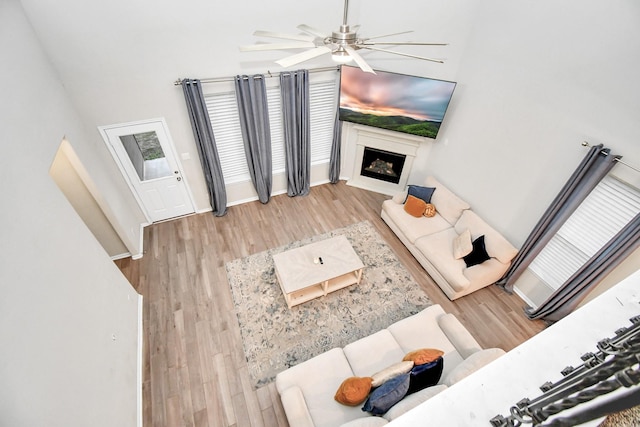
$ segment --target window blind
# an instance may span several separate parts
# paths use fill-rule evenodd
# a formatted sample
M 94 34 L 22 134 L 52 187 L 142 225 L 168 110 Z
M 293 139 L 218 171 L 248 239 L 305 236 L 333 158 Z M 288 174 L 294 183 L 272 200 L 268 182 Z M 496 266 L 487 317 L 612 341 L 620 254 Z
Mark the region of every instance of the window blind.
M 609 174 L 597 186 L 581 204 L 529 266 L 529 269 L 554 290 L 558 289 L 564 283 L 628 223 L 635 217 L 640 210 L 640 191 Z
M 205 101 L 215 138 L 224 179 L 226 184 L 249 181 L 250 177 L 245 156 L 236 98 L 234 90 L 224 92 L 205 94 Z M 311 164 L 317 164 L 329 161 L 337 101 L 337 79 L 332 79 L 309 83 L 310 114 Z M 267 88 L 267 101 L 270 122 L 272 150 L 272 169 L 274 174 L 285 172 L 285 155 L 280 90 L 279 86 Z

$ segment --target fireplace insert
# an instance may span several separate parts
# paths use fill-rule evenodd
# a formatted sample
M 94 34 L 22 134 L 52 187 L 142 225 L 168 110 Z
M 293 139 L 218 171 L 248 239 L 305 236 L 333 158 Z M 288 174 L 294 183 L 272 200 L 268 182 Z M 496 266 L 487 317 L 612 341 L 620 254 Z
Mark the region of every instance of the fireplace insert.
M 399 183 L 406 156 L 404 155 L 376 149 L 365 146 L 361 170 L 360 175 L 396 184 Z

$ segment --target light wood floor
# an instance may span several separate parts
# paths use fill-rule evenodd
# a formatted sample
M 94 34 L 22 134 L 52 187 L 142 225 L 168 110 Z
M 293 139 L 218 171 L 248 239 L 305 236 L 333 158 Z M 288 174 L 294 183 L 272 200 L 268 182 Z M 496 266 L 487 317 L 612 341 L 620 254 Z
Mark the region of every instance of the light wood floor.
M 144 328 L 143 417 L 145 426 L 288 426 L 276 389 L 273 384 L 254 390 L 250 384 L 240 333 L 224 268 L 225 262 L 368 219 L 386 240 L 434 303 L 441 304 L 446 312 L 454 313 L 484 347 L 500 347 L 508 351 L 543 329 L 545 323 L 527 320 L 522 312 L 523 302 L 516 296 L 507 294 L 497 287 L 491 286 L 452 302 L 442 292 L 380 218 L 381 202 L 389 197 L 348 186 L 341 182 L 313 187 L 309 196 L 292 198 L 284 195 L 274 197 L 266 206 L 256 202 L 231 207 L 226 216 L 218 218 L 209 213 L 195 215 L 146 227 L 144 238 L 145 255 L 139 260 L 123 259 L 115 262 L 138 292 L 144 296 Z

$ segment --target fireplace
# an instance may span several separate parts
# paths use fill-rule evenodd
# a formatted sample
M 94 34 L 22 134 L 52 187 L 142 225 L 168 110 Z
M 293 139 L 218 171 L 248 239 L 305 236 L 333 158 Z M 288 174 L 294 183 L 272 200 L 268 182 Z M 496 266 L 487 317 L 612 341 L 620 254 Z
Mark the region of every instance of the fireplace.
M 368 190 L 389 195 L 393 195 L 405 189 L 412 169 L 413 162 L 423 139 L 417 136 L 360 125 L 354 125 L 345 123 L 347 131 L 342 135 L 346 147 L 353 147 L 352 151 L 348 149 L 346 158 L 353 166 L 347 184 Z
M 368 147 L 364 147 L 361 170 L 360 175 L 396 184 L 399 183 L 406 157 L 406 155 L 391 152 Z

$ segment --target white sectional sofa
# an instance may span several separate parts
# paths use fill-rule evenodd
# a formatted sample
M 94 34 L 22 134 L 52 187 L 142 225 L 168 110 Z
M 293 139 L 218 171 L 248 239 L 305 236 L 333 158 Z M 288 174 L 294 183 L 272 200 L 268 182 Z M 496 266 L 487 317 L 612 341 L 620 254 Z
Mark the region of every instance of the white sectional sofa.
M 407 213 L 404 208 L 407 191 L 398 194 L 392 198 L 383 202 L 381 214 L 382 218 L 444 292 L 451 301 L 497 282 L 508 269 L 512 260 L 517 253 L 517 249 L 498 232 L 472 211 L 469 205 L 432 176 L 428 176 L 424 183 L 424 187 L 435 188 L 430 201 L 435 207 L 437 213 L 432 217 L 415 217 Z M 486 251 L 490 258 L 482 263 L 468 267 L 463 259 L 454 258 L 453 241 L 468 228 L 472 241 L 483 235 Z
M 445 313 L 440 305 L 433 305 L 416 314 L 397 322 L 385 329 L 340 348 L 335 348 L 281 372 L 276 377 L 276 386 L 281 398 L 284 409 L 291 427 L 359 427 L 384 425 L 504 354 L 503 350 L 496 348 L 483 350 L 480 346 L 454 315 Z M 335 401 L 334 396 L 342 382 L 349 377 L 367 377 L 401 361 L 406 353 L 422 348 L 435 348 L 443 351 L 444 367 L 438 384 L 408 395 L 381 417 L 374 416 L 362 411 L 361 406 L 346 406 Z

